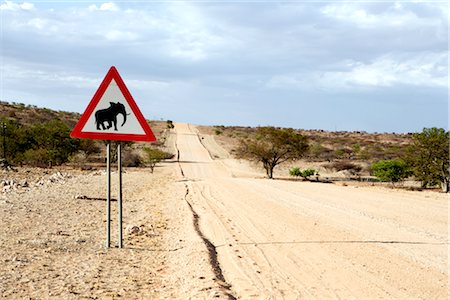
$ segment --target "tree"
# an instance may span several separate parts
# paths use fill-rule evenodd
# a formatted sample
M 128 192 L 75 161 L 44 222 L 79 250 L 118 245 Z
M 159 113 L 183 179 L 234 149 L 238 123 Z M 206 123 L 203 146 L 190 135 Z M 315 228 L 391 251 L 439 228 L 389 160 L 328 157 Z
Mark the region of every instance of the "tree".
M 168 129 L 173 129 L 175 127 L 172 120 L 167 120 L 166 123 Z
M 44 166 L 50 163 L 59 165 L 67 161 L 71 154 L 75 153 L 79 148 L 80 140 L 70 138 L 70 129 L 66 124 L 59 120 L 54 119 L 48 122 L 31 126 L 27 128 L 28 149 L 24 153 L 27 163 L 39 166 Z
M 422 132 L 413 135 L 413 142 L 408 149 L 406 159 L 412 170 L 416 178 L 422 182 L 422 187 L 434 186 L 440 183 L 444 192 L 449 192 L 449 132 L 447 132 L 442 128 L 432 127 L 434 128 L 424 128 Z
M 268 177 L 268 178 L 273 179 L 273 171 L 276 166 L 286 161 L 297 159 L 304 155 L 308 148 L 307 138 L 291 129 L 268 127 L 260 127 L 257 131 L 256 139 L 251 139 L 241 140 L 241 143 L 238 149 L 238 157 L 248 159 L 262 163 Z
M 154 167 L 164 159 L 169 158 L 173 157 L 172 156 L 171 154 L 155 148 L 144 148 L 144 150 L 147 156 L 145 162 L 149 165 L 151 173 L 153 173 L 154 169 Z
M 382 160 L 372 164 L 371 168 L 372 170 L 372 174 L 378 178 L 382 181 L 390 182 L 393 183 L 398 182 L 408 177 L 410 173 L 408 166 L 403 160 L 397 159 L 392 160 Z

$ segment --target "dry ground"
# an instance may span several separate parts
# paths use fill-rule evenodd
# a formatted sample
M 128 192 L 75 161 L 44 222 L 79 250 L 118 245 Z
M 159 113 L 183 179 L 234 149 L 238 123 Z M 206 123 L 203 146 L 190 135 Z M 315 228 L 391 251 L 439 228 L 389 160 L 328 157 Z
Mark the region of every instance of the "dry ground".
M 199 137 L 195 127 L 177 123 L 167 143 L 179 154 L 179 160 L 163 164 L 151 175 L 147 169 L 128 169 L 124 176 L 124 224 L 139 227 L 138 233 L 125 233 L 125 249 L 105 249 L 105 173 L 101 171 L 87 172 L 63 170 L 61 176 L 51 170 L 44 174 L 34 171 L 21 170 L 17 173 L 2 173 L 3 178 L 17 177 L 17 183 L 27 177 L 30 187 L 20 188 L 0 194 L 0 262 L 0 296 L 11 299 L 116 299 L 210 299 L 215 297 L 227 299 L 399 299 L 446 299 L 448 294 L 448 198 L 442 193 L 404 191 L 373 187 L 357 187 L 328 184 L 261 179 L 262 174 L 247 163 L 234 160 L 209 136 Z M 117 234 L 115 213 L 113 209 L 113 239 Z M 117 186 L 117 174 L 113 174 L 113 186 Z
M 112 201 L 113 213 L 112 236 L 113 248 L 105 249 L 106 220 L 105 211 L 105 171 L 88 172 L 63 171 L 65 180 L 51 183 L 47 180 L 54 175 L 54 170 L 40 171 L 23 169 L 16 173 L 4 173 L 2 177 L 19 178 L 27 177 L 31 187 L 5 193 L 0 197 L 0 248 L 0 296 L 10 299 L 184 299 L 210 298 L 219 293 L 208 259 L 207 249 L 192 227 L 192 215 L 184 199 L 184 185 L 179 182 L 178 172 L 171 163 L 160 167 L 151 175 L 147 169 L 128 170 L 124 175 L 124 226 L 134 225 L 141 229 L 135 234 L 125 233 L 124 249 L 115 249 L 117 243 L 116 202 Z M 113 173 L 113 187 L 117 185 L 117 174 Z M 117 192 L 113 191 L 112 197 L 116 198 Z M 36 186 L 35 181 L 44 183 Z

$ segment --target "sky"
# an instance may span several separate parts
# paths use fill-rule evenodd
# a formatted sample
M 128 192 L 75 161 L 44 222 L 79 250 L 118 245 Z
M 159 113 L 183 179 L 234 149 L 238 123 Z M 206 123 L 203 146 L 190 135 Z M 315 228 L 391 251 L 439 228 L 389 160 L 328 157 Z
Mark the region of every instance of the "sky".
M 313 129 L 380 132 L 415 132 L 427 127 L 448 127 L 449 5 L 447 1 L 277 1 L 273 0 L 217 1 L 33 1 L 26 2 L 0 1 L 1 23 L 0 99 L 67 111 L 83 112 L 111 66 L 115 66 L 145 117 L 206 125 L 274 126 Z

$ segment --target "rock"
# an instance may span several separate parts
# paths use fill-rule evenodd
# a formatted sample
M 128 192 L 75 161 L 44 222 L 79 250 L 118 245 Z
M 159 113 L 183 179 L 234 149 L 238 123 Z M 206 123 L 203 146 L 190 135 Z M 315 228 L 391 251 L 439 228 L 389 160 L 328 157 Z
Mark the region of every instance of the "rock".
M 29 187 L 29 184 L 27 180 L 25 180 L 21 182 L 20 185 L 22 187 Z
M 128 225 L 127 225 L 126 229 L 126 233 L 130 235 L 138 235 L 142 233 L 142 232 L 141 228 L 135 225 L 130 225 L 132 224 Z
M 0 158 L 0 168 L 6 169 L 10 166 L 6 159 L 2 158 L 1 160 Z

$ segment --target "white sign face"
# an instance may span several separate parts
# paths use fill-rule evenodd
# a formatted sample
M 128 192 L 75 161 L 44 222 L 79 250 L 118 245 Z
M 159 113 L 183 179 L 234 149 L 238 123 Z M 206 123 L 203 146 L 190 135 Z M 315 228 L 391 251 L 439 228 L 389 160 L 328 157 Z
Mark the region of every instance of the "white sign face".
M 88 119 L 86 123 L 81 130 L 81 132 L 105 133 L 118 134 L 131 134 L 144 135 L 145 133 L 136 116 L 129 105 L 119 87 L 114 79 L 112 79 L 109 85 Z

